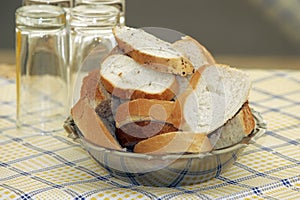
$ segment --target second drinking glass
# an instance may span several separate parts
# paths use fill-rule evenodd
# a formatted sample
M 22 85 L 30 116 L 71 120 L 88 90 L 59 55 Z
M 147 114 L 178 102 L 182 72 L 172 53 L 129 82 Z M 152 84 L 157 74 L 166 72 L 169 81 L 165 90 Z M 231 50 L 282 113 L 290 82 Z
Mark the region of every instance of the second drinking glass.
M 70 58 L 69 87 L 69 100 L 71 108 L 76 103 L 79 98 L 82 79 L 92 70 L 100 67 L 101 60 L 117 45 L 112 32 L 112 28 L 117 25 L 118 22 L 119 10 L 113 6 L 103 5 L 80 5 L 71 9 L 70 22 L 71 35 L 70 50 Z

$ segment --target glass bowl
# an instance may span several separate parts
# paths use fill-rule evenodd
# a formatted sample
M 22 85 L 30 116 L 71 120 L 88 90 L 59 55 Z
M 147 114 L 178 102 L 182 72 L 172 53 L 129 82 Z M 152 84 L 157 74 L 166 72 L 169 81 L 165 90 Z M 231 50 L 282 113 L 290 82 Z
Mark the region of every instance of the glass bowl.
M 200 183 L 218 176 L 224 171 L 230 168 L 238 158 L 246 147 L 252 144 L 266 132 L 266 123 L 258 112 L 252 109 L 256 125 L 252 133 L 237 144 L 218 150 L 214 150 L 208 153 L 190 154 L 167 154 L 157 155 L 143 154 L 124 151 L 113 150 L 104 148 L 91 143 L 85 139 L 70 116 L 65 122 L 64 126 L 69 134 L 69 137 L 81 143 L 82 146 L 90 155 L 94 159 L 114 177 L 126 182 L 137 185 L 173 187 L 196 184 Z
M 266 132 L 266 124 L 259 113 L 252 109 L 256 124 L 254 131 L 237 144 L 222 149 L 214 150 L 208 153 L 190 154 L 166 154 L 156 155 L 136 153 L 125 151 L 121 151 L 109 149 L 96 145 L 86 140 L 70 116 L 63 125 L 69 134 L 69 137 L 81 143 L 82 146 L 90 155 L 94 159 L 114 177 L 129 183 L 137 185 L 173 187 L 200 183 L 218 176 L 225 170 L 231 167 L 238 158 L 242 152 L 247 146 L 252 144 Z M 93 69 L 98 68 L 101 58 L 97 49 L 86 58 L 77 74 L 78 78 L 76 82 L 78 86 L 75 88 L 80 88 L 82 82 L 81 78 L 86 76 L 89 71 Z M 164 40 L 172 43 L 185 35 L 174 30 L 156 27 L 143 27 L 144 30 Z M 77 102 L 79 94 L 74 95 L 73 102 Z

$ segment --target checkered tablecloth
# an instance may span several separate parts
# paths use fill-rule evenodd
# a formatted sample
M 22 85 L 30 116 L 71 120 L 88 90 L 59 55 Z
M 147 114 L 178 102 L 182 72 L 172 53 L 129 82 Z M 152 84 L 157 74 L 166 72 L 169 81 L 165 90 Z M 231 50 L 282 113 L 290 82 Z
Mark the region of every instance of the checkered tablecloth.
M 29 126 L 22 130 L 17 130 L 15 126 L 15 81 L 11 79 L 0 78 L 1 93 L 0 98 L 0 199 L 74 199 L 78 200 L 89 199 L 214 199 L 300 199 L 300 71 L 282 70 L 247 70 L 253 81 L 253 88 L 250 95 L 250 105 L 262 114 L 268 125 L 268 130 L 264 136 L 258 140 L 256 144 L 247 147 L 232 168 L 224 172 L 218 177 L 200 184 L 173 188 L 136 186 L 119 180 L 110 176 L 107 171 L 98 165 L 80 145 L 67 138 L 67 134 L 63 129 L 52 135 L 41 135 L 37 128 Z M 57 125 L 62 127 L 63 121 Z

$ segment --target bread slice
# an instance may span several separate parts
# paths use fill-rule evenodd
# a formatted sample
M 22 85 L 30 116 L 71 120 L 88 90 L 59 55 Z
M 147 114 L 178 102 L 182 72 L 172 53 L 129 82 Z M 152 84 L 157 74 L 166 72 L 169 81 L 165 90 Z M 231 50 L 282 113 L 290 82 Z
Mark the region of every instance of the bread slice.
M 185 76 L 194 72 L 194 68 L 191 62 L 179 51 L 173 48 L 171 44 L 158 38 L 153 35 L 148 33 L 145 30 L 125 26 L 123 27 L 113 27 L 113 33 L 119 46 L 125 53 L 131 57 L 137 62 L 145 66 L 158 71 L 166 73 L 173 73 L 178 75 Z
M 235 115 L 245 102 L 247 101 L 251 86 L 251 82 L 249 76 L 243 71 L 225 65 L 217 64 L 209 65 L 199 68 L 191 78 L 190 82 L 191 86 L 188 90 L 181 95 L 176 102 L 181 108 L 182 112 L 180 117 L 182 117 L 182 124 L 181 129 L 184 131 L 188 131 L 202 133 L 210 133 L 220 127 Z
M 208 64 L 215 64 L 216 62 L 211 53 L 201 44 L 196 40 L 193 38 L 189 36 L 185 36 L 178 40 L 172 44 L 172 48 L 173 47 L 182 53 L 186 58 L 190 60 L 196 70 L 197 70 L 201 67 Z
M 173 99 L 178 89 L 178 84 L 174 74 L 167 74 L 159 72 L 143 67 L 128 56 L 118 54 L 109 56 L 102 62 L 100 70 L 101 81 L 105 88 L 113 95 L 123 99 L 132 99 L 143 98 L 154 99 L 169 100 Z
M 157 154 L 178 153 L 201 153 L 208 152 L 212 150 L 212 146 L 206 134 L 189 132 L 168 132 L 168 133 L 157 135 L 148 139 L 142 141 L 136 144 L 133 151 L 137 153 Z
M 98 104 L 105 100 L 111 99 L 111 94 L 107 92 L 103 86 L 100 81 L 100 69 L 94 69 L 88 73 L 88 75 L 83 78 L 82 84 L 80 92 L 80 98 L 87 98 L 92 106 L 95 108 Z
M 178 131 L 178 129 L 171 124 L 163 121 L 147 120 L 144 120 L 140 121 L 135 121 L 125 124 L 119 128 L 116 128 L 116 136 L 118 140 L 122 147 L 125 147 L 129 149 L 132 149 L 134 145 L 139 142 L 146 139 L 153 137 L 153 136 L 169 132 Z
M 83 78 L 82 84 L 80 92 L 80 98 L 78 102 L 72 107 L 71 111 L 71 115 L 75 122 L 78 127 L 86 139 L 95 144 L 99 145 L 103 147 L 114 149 L 120 149 L 121 147 L 116 139 L 115 132 L 115 123 L 112 112 L 113 106 L 112 104 L 116 102 L 118 105 L 115 104 L 116 108 L 120 103 L 112 97 L 110 93 L 107 92 L 101 83 L 99 79 L 100 75 L 100 69 L 94 69 L 88 73 L 88 75 Z
M 148 121 L 146 120 L 154 121 L 158 121 L 172 124 L 173 126 L 178 128 L 180 125 L 180 118 L 175 118 L 173 115 L 175 107 L 175 101 L 168 101 L 152 99 L 137 99 L 135 100 L 128 101 L 120 105 L 116 110 L 115 115 L 116 127 L 120 127 L 126 124 L 141 121 Z
M 122 150 L 122 148 L 119 143 L 115 138 L 113 135 L 115 133 L 110 132 L 109 127 L 110 125 L 105 123 L 97 114 L 94 109 L 89 102 L 89 98 L 82 98 L 72 107 L 71 111 L 71 115 L 75 123 L 83 135 L 85 139 L 92 143 L 93 143 L 102 147 L 117 150 Z
M 241 141 L 242 141 L 243 138 L 247 136 L 253 131 L 255 127 L 255 123 L 253 115 L 250 108 L 248 104 L 248 102 L 246 102 L 234 117 L 226 122 L 225 124 L 210 134 L 208 135 L 214 147 L 214 149 L 219 149 L 227 147 L 235 144 Z M 218 136 L 215 135 L 217 134 Z M 213 139 L 216 138 L 218 139 Z
M 189 36 L 184 36 L 179 40 L 175 41 L 172 45 L 174 48 L 181 52 L 184 56 L 190 60 L 196 70 L 208 64 L 215 64 L 216 62 L 211 53 L 201 44 L 196 40 L 193 38 Z M 176 76 L 177 80 L 179 84 L 179 90 L 177 96 L 178 96 L 184 92 L 189 86 L 190 88 L 190 83 L 189 81 L 191 77 L 191 75 L 189 76 L 184 76 L 186 77 L 180 76 Z

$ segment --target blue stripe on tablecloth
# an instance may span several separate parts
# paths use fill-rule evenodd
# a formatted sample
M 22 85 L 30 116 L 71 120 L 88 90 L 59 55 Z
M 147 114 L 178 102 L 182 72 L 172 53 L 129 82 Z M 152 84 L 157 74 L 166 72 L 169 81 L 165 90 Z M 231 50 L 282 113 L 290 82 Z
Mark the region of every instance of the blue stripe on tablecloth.
M 199 175 L 199 176 L 202 175 L 209 174 L 218 170 L 218 172 L 221 168 L 221 166 L 217 166 L 216 168 L 208 169 L 210 170 L 194 171 L 187 171 L 185 172 L 187 176 L 188 175 L 194 176 Z M 168 168 L 168 171 L 175 173 L 181 173 L 181 170 L 180 170 L 173 168 Z M 227 164 L 231 159 L 230 159 L 225 162 L 223 163 Z
M 292 177 L 288 179 L 282 179 L 276 182 L 267 184 L 259 187 L 254 187 L 248 190 L 235 193 L 236 194 L 232 194 L 216 199 L 217 200 L 222 200 L 239 199 L 253 196 L 253 194 L 261 197 L 264 198 L 264 194 L 265 192 L 273 190 L 277 188 L 281 188 L 283 186 L 295 191 L 300 192 L 298 188 L 294 187 L 291 186 L 296 183 L 300 183 L 300 179 L 299 174 L 298 176 Z M 266 199 L 269 199 L 268 196 L 265 196 Z M 275 198 L 270 197 L 270 199 L 274 199 Z M 288 185 L 286 184 L 288 181 Z
M 56 133 L 52 131 L 46 131 L 39 128 L 34 125 L 39 125 L 37 124 L 32 124 L 32 125 L 24 123 L 23 125 L 22 123 L 22 127 L 25 128 L 31 129 L 31 135 L 35 135 L 35 136 L 39 135 L 40 136 L 41 134 L 46 135 L 52 135 Z M 3 119 L 4 119 L 13 124 L 12 126 L 5 127 L 0 129 L 0 133 L 3 132 L 11 130 L 15 130 L 16 128 L 16 122 L 15 118 L 9 117 L 5 118 L 0 118 Z M 64 130 L 63 126 L 60 126 L 62 127 L 55 130 L 57 132 L 63 132 Z M 55 119 L 53 119 L 46 121 L 49 123 L 55 121 Z M 13 117 L 15 117 L 14 115 Z
M 138 181 L 135 180 L 135 176 L 137 175 L 132 175 L 132 173 L 127 173 L 128 172 L 128 169 L 124 160 L 126 158 L 122 157 L 120 159 L 121 166 L 123 171 L 126 172 L 126 173 L 122 173 L 125 175 L 130 179 L 131 183 L 138 185 L 139 185 Z
M 158 199 L 163 200 L 165 199 L 166 200 L 176 197 L 180 195 L 187 194 L 192 194 L 196 196 L 200 199 L 205 200 L 210 200 L 212 199 L 208 196 L 204 194 L 198 193 L 198 191 L 194 190 L 188 190 L 181 187 L 177 187 L 172 189 L 179 190 L 178 192 L 174 192 L 169 194 L 164 195 L 158 198 Z
M 300 89 L 299 91 L 298 89 L 293 91 L 281 94 L 277 94 L 271 93 L 260 88 L 253 88 L 252 90 L 259 93 L 266 95 L 267 97 L 264 98 L 260 100 L 252 101 L 249 103 L 254 104 L 258 104 L 262 103 L 264 104 L 269 100 L 278 99 L 288 102 L 292 103 L 290 104 L 292 105 L 299 104 L 299 101 L 288 98 L 286 96 L 300 93 Z
M 300 161 L 292 158 L 283 154 L 280 153 L 275 150 L 277 149 L 272 149 L 269 147 L 265 147 L 259 144 L 255 143 L 253 145 L 266 151 L 272 153 L 272 155 L 275 155 L 279 157 L 294 163 L 300 164 Z
M 8 169 L 15 172 L 18 173 L 4 178 L 0 178 L 0 181 L 4 181 L 12 179 L 17 177 L 26 176 L 30 176 L 34 174 L 48 170 L 51 170 L 63 167 L 63 166 L 67 166 L 65 165 L 67 164 L 63 163 L 55 165 L 49 167 L 36 170 L 34 170 L 26 172 L 12 166 L 10 164 L 1 162 L 0 165 L 0 166 L 8 168 L 10 168 Z M 79 159 L 72 162 L 76 163 L 79 163 L 85 160 L 87 160 L 90 158 L 85 158 L 83 159 Z
M 159 197 L 154 194 L 150 193 L 142 188 L 139 187 L 139 186 L 131 184 L 132 185 L 127 186 L 115 184 L 111 186 L 113 187 L 103 188 L 96 188 L 93 190 L 89 191 L 85 193 L 83 193 L 76 197 L 81 198 L 87 198 L 93 195 L 98 193 L 102 193 L 106 191 L 113 190 L 117 188 L 129 189 L 133 191 L 135 191 L 144 195 L 150 198 L 151 199 L 160 199 Z M 126 182 L 125 184 L 127 184 Z
M 267 131 L 265 134 L 281 140 L 286 142 L 287 145 L 293 145 L 298 146 L 300 145 L 300 141 L 290 139 L 289 138 L 284 136 L 285 135 L 280 135 L 273 131 Z M 270 147 L 275 149 L 278 147 L 275 145 L 274 146 L 270 146 Z M 299 127 L 299 125 L 295 125 L 291 127 L 295 128 L 293 127 Z M 283 129 L 286 130 L 286 128 Z M 300 138 L 298 139 L 299 140 L 300 140 Z M 277 131 L 279 131 L 278 129 Z
M 252 81 L 254 84 L 270 80 L 271 79 L 273 79 L 277 77 L 285 79 L 287 79 L 297 82 L 295 83 L 300 83 L 300 79 L 294 78 L 289 76 L 288 74 L 289 72 L 292 73 L 296 71 L 294 70 L 285 70 L 283 71 L 275 69 L 273 70 L 271 69 L 267 71 L 270 73 L 270 74 L 263 77 L 255 78 L 257 77 L 252 77 Z
M 291 144 L 295 145 L 295 143 L 299 141 L 295 140 L 291 140 L 290 142 L 286 142 L 281 144 L 272 145 L 268 147 L 273 148 L 275 148 L 273 149 L 280 148 L 290 146 Z M 255 153 L 262 151 L 263 151 L 263 149 L 257 148 L 254 149 L 245 151 L 242 153 L 242 157 L 243 155 L 247 155 Z M 300 142 L 300 139 L 298 139 L 299 140 Z M 296 142 L 293 142 L 294 141 Z
M 33 155 L 25 156 L 24 157 L 13 160 L 6 162 L 7 164 L 11 164 L 19 162 L 30 159 L 37 157 L 39 157 L 46 154 L 51 156 L 57 160 L 65 165 L 72 166 L 76 165 L 75 164 L 71 162 L 56 154 L 55 151 L 59 151 L 71 148 L 69 147 L 64 147 L 57 149 L 54 151 L 47 151 L 31 145 L 32 144 L 24 143 L 26 144 L 24 146 L 28 147 L 37 151 L 40 152 Z
M 297 116 L 293 114 L 286 112 L 285 111 L 280 109 L 280 107 L 276 108 L 269 107 L 258 103 L 250 103 L 253 105 L 258 106 L 267 110 L 264 111 L 260 113 L 263 114 L 265 114 L 271 112 L 275 112 L 280 113 L 287 116 L 295 119 L 300 121 L 300 116 Z M 289 106 L 289 107 L 293 107 L 291 106 L 293 105 Z
M 130 189 L 133 191 L 139 192 L 140 193 L 150 198 L 151 199 L 160 199 L 158 196 L 152 193 L 151 193 L 144 189 L 139 187 L 140 186 L 136 186 L 132 187 L 131 185 Z
M 290 179 L 282 179 L 281 182 L 282 182 L 284 186 L 289 187 L 293 186 L 292 185 L 290 181 L 288 180 Z
M 216 177 L 220 175 L 222 169 L 222 165 L 220 164 L 218 164 L 217 167 L 216 173 Z M 218 154 L 217 159 L 217 163 L 221 163 L 220 157 Z M 227 162 L 230 160 L 226 161 Z
M 179 173 L 181 175 L 177 176 L 177 177 L 170 185 L 170 187 L 174 187 L 180 183 L 183 179 L 184 177 L 188 172 L 190 167 L 191 167 L 192 159 L 189 159 L 184 169 Z
M 285 131 L 291 129 L 299 128 L 300 124 L 291 124 L 293 125 L 289 125 L 284 127 L 275 128 L 271 130 L 274 132 L 277 131 L 275 132 Z
M 233 181 L 238 182 L 249 180 L 251 180 L 252 179 L 260 176 L 271 180 L 278 180 L 276 181 L 280 180 L 280 178 L 269 175 L 272 173 L 269 171 L 263 172 L 263 173 L 258 171 L 251 168 L 246 165 L 244 165 L 240 163 L 235 163 L 234 165 L 251 173 L 251 175 L 246 176 L 238 178 Z M 281 168 L 284 169 L 286 168 Z
M 49 187 L 44 188 L 31 191 L 32 192 L 26 193 L 28 194 L 32 197 L 33 197 L 38 194 L 46 191 L 59 188 L 61 190 L 62 190 L 67 193 L 74 198 L 81 196 L 85 196 L 71 189 L 65 187 L 67 187 L 67 186 L 80 184 L 91 183 L 95 183 L 99 181 L 99 179 L 95 177 L 87 180 L 84 180 L 69 182 L 61 184 L 56 184 L 41 178 L 40 177 L 32 176 L 32 179 L 43 183 L 49 185 Z M 115 186 L 111 188 L 108 189 L 118 188 L 119 188 L 119 186 Z M 109 180 L 105 182 L 110 183 L 109 179 L 107 178 L 105 179 Z M 108 177 L 110 177 L 109 174 Z M 109 188 L 105 188 L 107 189 Z
M 10 186 L 4 183 L 5 184 L 0 184 L 0 186 L 9 190 L 13 192 L 19 196 L 23 195 L 24 193 L 24 192 L 16 188 Z
M 71 141 L 65 137 L 63 137 L 59 135 L 55 135 L 51 134 L 51 137 L 56 139 L 61 142 L 66 143 L 64 144 L 70 145 L 74 147 L 77 146 L 77 147 L 81 147 L 82 146 L 78 143 L 74 143 L 76 142 Z
M 5 127 L 1 129 L 0 128 L 0 133 L 10 129 L 15 129 L 15 112 L 12 113 L 14 114 L 6 115 L 1 115 L 0 118 L 6 120 L 14 124 L 13 126 L 9 127 Z M 34 124 L 28 125 L 30 124 L 24 124 L 23 127 L 27 127 L 33 129 L 33 132 L 41 132 L 45 134 L 49 133 L 53 133 L 53 131 L 45 131 L 34 126 L 40 124 Z M 61 102 L 56 100 L 57 99 L 51 99 L 51 97 L 50 96 L 45 94 L 43 91 L 38 91 L 46 97 L 44 98 L 50 99 L 54 104 L 54 105 L 62 107 L 64 106 Z M 12 84 L 16 84 L 14 80 L 8 80 L 0 77 L 0 85 L 3 86 Z M 0 101 L 0 105 L 7 105 L 12 106 L 12 109 L 15 109 L 16 105 L 16 102 L 14 101 Z M 41 112 L 41 110 L 38 110 L 27 114 L 29 115 Z M 52 123 L 50 122 L 57 120 L 49 118 L 46 122 Z M 64 130 L 62 126 L 56 131 L 62 131 Z M 35 123 L 39 123 L 38 121 Z M 53 108 L 48 108 L 51 109 Z M 44 108 L 43 111 L 45 110 Z

